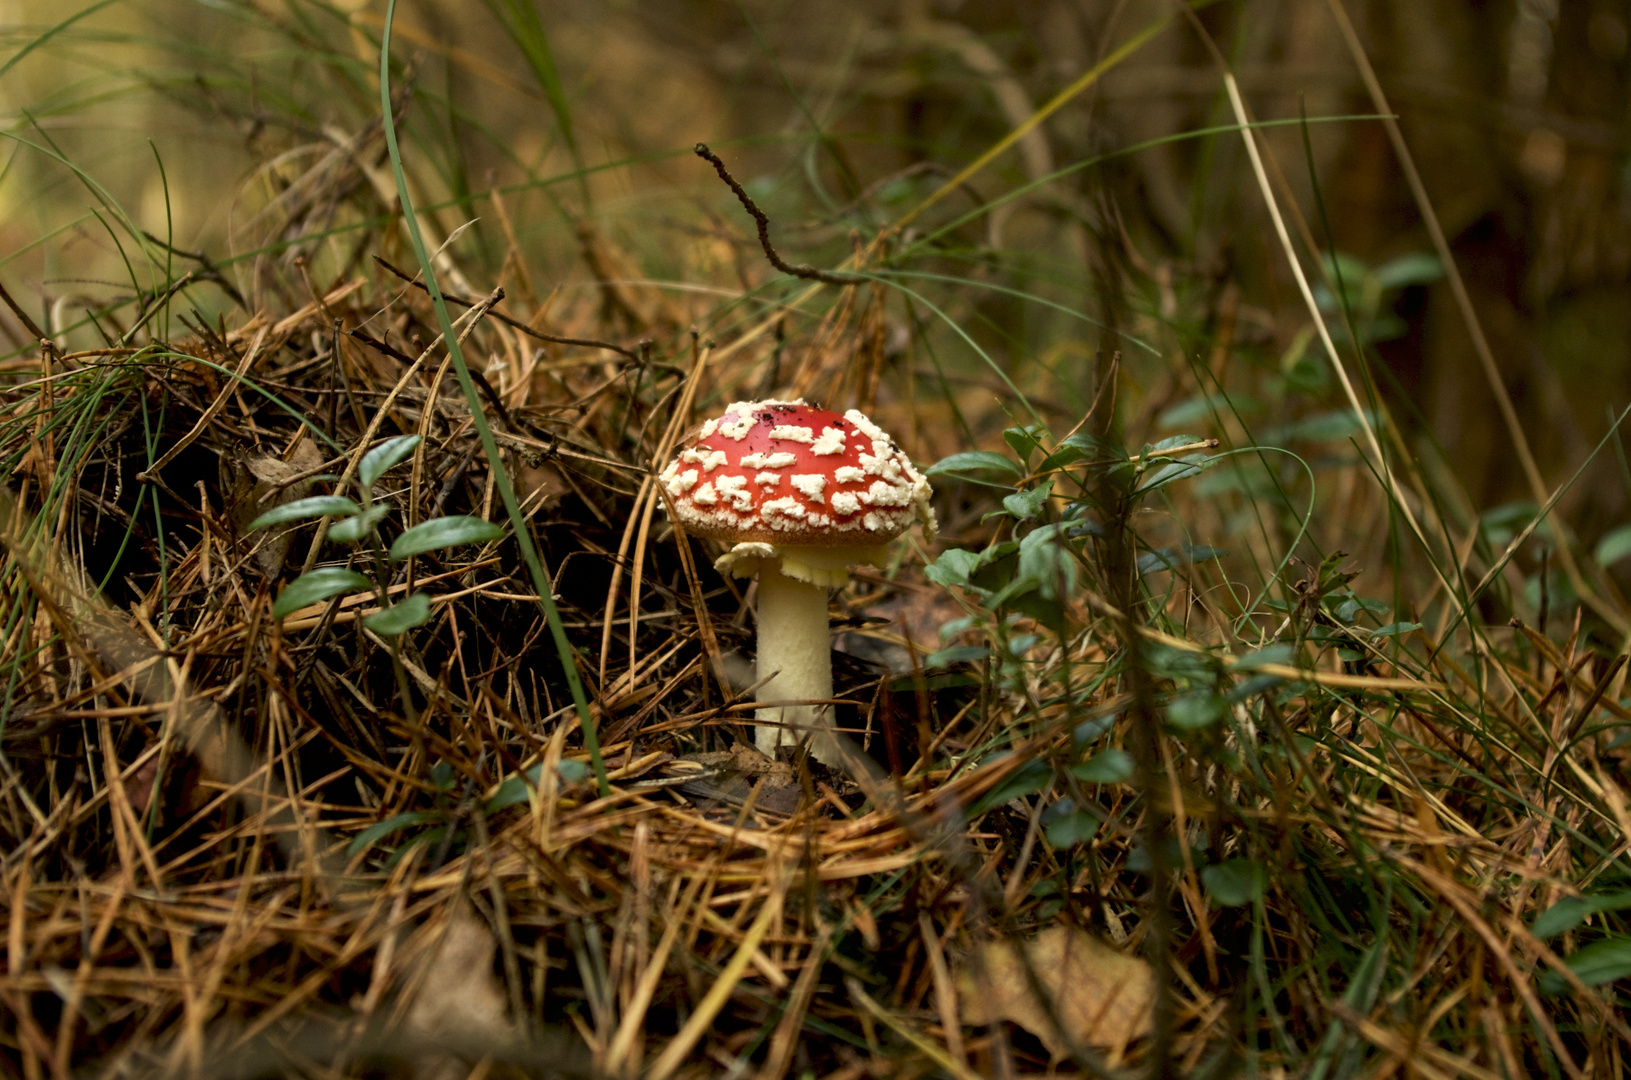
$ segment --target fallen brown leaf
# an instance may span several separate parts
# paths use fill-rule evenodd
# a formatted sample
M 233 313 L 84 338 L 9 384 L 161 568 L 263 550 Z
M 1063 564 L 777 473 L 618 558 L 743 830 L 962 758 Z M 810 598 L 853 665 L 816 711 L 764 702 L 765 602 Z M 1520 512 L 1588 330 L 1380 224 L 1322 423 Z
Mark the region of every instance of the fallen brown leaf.
M 224 454 L 219 463 L 223 489 L 229 492 L 227 512 L 234 529 L 241 535 L 247 532 L 248 525 L 263 512 L 307 494 L 311 486 L 310 480 L 292 479 L 321 465 L 321 458 L 310 439 L 299 442 L 289 462 L 270 456 L 242 457 Z M 284 527 L 263 538 L 256 550 L 256 561 L 267 577 L 276 577 L 281 571 L 291 544 L 293 530 Z
M 507 1017 L 504 991 L 492 968 L 497 945 L 487 925 L 462 906 L 450 915 L 434 953 L 424 961 L 429 969 L 406 1016 L 406 1030 L 427 1039 L 484 1040 L 501 1044 L 514 1034 L 511 1022 Z
M 1066 1056 L 1072 1043 L 1121 1051 L 1131 1040 L 1150 1034 L 1155 982 L 1150 965 L 1073 926 L 1054 926 L 1030 941 L 1006 939 L 987 942 L 961 964 L 956 981 L 965 1023 L 986 1025 L 1006 1018 L 1036 1035 L 1058 1057 Z M 1065 1038 L 1049 1017 L 1049 1008 L 1036 996 L 1036 986 L 1044 992 Z

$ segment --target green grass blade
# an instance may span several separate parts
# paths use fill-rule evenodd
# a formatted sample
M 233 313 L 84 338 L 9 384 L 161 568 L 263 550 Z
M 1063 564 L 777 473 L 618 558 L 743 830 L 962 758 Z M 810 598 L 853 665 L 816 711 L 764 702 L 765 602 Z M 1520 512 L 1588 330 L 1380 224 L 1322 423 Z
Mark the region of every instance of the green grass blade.
M 554 602 L 552 583 L 534 544 L 460 346 L 421 231 L 407 185 L 391 107 L 390 88 L 390 39 L 397 0 L 388 0 L 381 42 L 380 85 L 382 119 L 397 192 L 426 290 L 431 299 L 443 337 L 497 487 L 547 621 L 571 693 L 602 797 L 611 792 L 587 698 L 576 668 L 575 655 Z
M 0 77 L 4 76 L 19 62 L 31 53 L 44 45 L 82 19 L 119 1 L 117 0 L 103 0 L 68 17 L 29 42 L 0 67 Z
M 585 209 L 589 204 L 589 192 L 584 174 L 580 151 L 573 128 L 571 104 L 564 89 L 549 41 L 548 33 L 532 0 L 483 0 L 514 42 L 548 100 L 562 138 L 572 159 L 579 178 Z M 389 35 L 389 14 L 386 31 L 387 40 Z

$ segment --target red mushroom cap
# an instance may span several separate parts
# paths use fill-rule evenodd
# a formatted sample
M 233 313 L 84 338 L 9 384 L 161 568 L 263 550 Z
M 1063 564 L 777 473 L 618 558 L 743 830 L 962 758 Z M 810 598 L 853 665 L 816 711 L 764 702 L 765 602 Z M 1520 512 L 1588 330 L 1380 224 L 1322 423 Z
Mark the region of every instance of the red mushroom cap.
M 672 499 L 678 521 L 690 533 L 722 540 L 796 547 L 876 546 L 895 537 L 920 520 L 932 529 L 929 485 L 883 431 L 856 409 L 842 414 L 799 401 L 734 402 L 719 418 L 708 421 L 659 477 Z

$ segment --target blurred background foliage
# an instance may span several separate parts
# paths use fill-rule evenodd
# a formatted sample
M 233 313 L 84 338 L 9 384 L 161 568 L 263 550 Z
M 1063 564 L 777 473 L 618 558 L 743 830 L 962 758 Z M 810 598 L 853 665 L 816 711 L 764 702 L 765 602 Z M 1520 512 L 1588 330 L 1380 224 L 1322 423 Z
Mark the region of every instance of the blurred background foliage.
M 739 209 L 690 146 L 710 141 L 767 209 L 789 258 L 834 266 L 1133 35 L 1164 20 L 1166 26 L 896 241 L 934 240 L 914 271 L 960 277 L 945 309 L 1065 431 L 1082 413 L 1102 357 L 1121 351 L 1128 380 L 1120 406 L 1130 433 L 1245 423 L 1274 430 L 1342 406 L 1233 131 L 1215 59 L 1167 0 L 996 3 L 835 0 L 635 3 L 411 0 L 398 10 L 409 174 L 437 244 L 452 236 L 454 283 L 481 292 L 501 278 L 564 307 L 593 293 L 624 329 L 728 322 L 719 301 L 770 279 Z M 119 204 L 141 229 L 209 260 L 250 308 L 266 306 L 298 256 L 321 283 L 367 261 L 365 216 L 390 189 L 374 89 L 383 4 L 358 0 L 115 0 L 70 11 L 42 0 L 9 0 L 0 99 L 9 140 L 0 163 L 0 272 L 43 326 L 96 343 L 78 313 L 130 294 L 133 280 L 104 220 Z M 1561 483 L 1603 436 L 1631 357 L 1631 170 L 1627 170 L 1631 6 L 1608 0 L 1355 0 L 1346 6 L 1397 111 L 1547 483 Z M 1256 119 L 1295 122 L 1264 130 L 1272 165 L 1341 278 L 1380 393 L 1430 474 L 1456 478 L 1461 522 L 1531 494 L 1383 128 L 1373 110 L 1326 4 L 1244 0 L 1197 5 L 1198 19 L 1227 56 Z M 1587 545 L 1624 521 L 1630 480 L 1620 455 L 1601 454 L 1559 507 Z M 983 371 L 947 328 L 904 327 L 890 314 L 890 349 L 919 332 L 963 400 L 1002 426 Z M 1358 488 L 1327 541 L 1362 552 L 1386 515 L 1379 495 Z M 928 461 L 967 444 L 954 422 L 937 439 L 932 404 L 913 454 Z M 187 300 L 208 318 L 237 305 L 229 289 L 192 285 Z M 1229 391 L 1236 417 L 1212 417 L 1206 394 Z M 504 266 L 507 229 L 518 238 L 527 266 Z M 1329 453 L 1342 457 L 1347 430 L 1325 433 Z

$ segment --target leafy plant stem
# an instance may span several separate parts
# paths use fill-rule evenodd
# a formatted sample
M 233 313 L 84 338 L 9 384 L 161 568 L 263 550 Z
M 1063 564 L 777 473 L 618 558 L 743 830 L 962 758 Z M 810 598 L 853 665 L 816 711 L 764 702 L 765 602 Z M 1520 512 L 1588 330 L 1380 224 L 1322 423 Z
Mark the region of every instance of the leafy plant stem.
M 462 352 L 419 225 L 405 177 L 391 102 L 390 42 L 397 0 L 389 0 L 384 18 L 380 48 L 380 91 L 383 128 L 401 209 L 444 340 L 499 493 L 555 643 L 602 797 L 610 794 L 609 781 L 583 686 L 577 672 L 574 654 L 553 599 L 552 584 L 533 542 Z
M 412 726 L 415 745 L 422 751 L 422 738 L 420 734 L 420 715 L 413 700 L 411 684 L 401 657 L 401 635 L 381 635 L 388 648 L 405 716 Z M 389 558 L 381 541 L 377 527 L 369 527 L 367 538 L 378 606 L 382 612 L 389 606 Z M 359 502 L 365 513 L 373 504 L 371 485 L 358 484 Z

